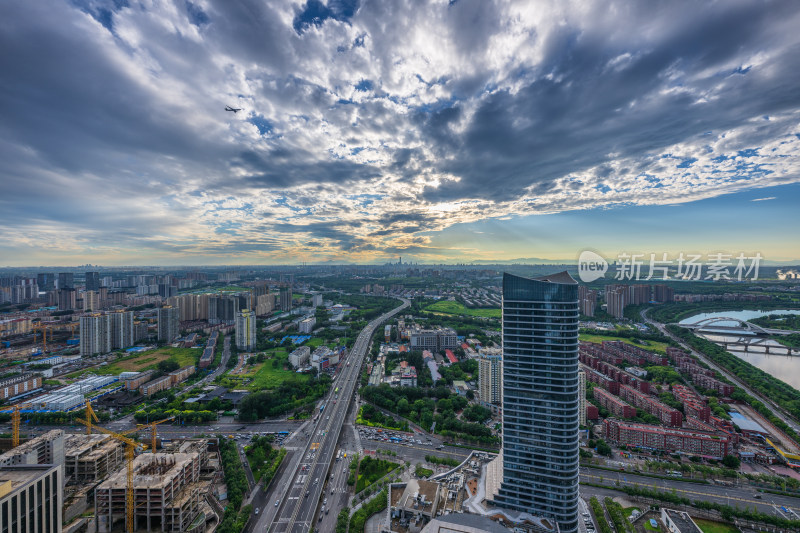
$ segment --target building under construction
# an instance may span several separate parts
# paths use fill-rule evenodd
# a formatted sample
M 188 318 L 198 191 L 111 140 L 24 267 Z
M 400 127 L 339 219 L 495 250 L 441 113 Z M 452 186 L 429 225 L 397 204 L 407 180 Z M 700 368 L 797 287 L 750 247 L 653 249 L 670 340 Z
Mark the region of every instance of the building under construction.
M 64 474 L 68 483 L 86 483 L 99 482 L 118 469 L 124 464 L 125 456 L 124 444 L 109 435 L 103 434 L 84 435 L 80 434 L 70 434 L 65 437 L 64 447 L 65 463 L 65 470 Z
M 196 529 L 203 530 L 205 522 L 200 509 L 201 500 L 200 489 L 201 453 L 146 453 L 136 457 L 133 464 L 134 516 L 134 530 L 173 532 L 188 532 Z M 126 509 L 127 470 L 123 468 L 98 486 L 95 492 L 95 507 L 99 533 L 109 533 L 116 521 L 124 521 Z
M 65 435 L 63 430 L 51 430 L 12 449 L 0 455 L 0 467 L 24 464 L 36 465 L 37 464 L 54 464 L 59 465 L 64 464 L 64 457 Z

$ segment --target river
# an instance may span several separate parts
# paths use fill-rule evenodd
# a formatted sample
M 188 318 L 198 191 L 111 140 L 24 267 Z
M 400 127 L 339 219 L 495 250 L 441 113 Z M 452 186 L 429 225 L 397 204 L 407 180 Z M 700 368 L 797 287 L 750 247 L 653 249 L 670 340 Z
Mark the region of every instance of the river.
M 779 379 L 800 390 L 800 356 L 766 354 L 763 347 L 755 347 L 749 348 L 742 346 L 733 346 L 727 349 L 731 353 Z M 800 310 L 771 310 L 767 311 L 744 310 L 740 311 L 725 311 L 705 313 L 701 313 L 682 320 L 680 323 L 685 324 L 695 323 L 708 318 L 725 317 L 733 318 L 747 321 L 759 317 L 772 314 L 800 314 Z M 702 335 L 709 340 L 719 343 L 723 336 L 707 334 Z M 736 326 L 736 322 L 722 322 L 715 325 Z M 764 343 L 774 346 L 783 346 L 775 341 L 769 340 Z M 739 337 L 739 335 L 733 334 L 725 337 Z

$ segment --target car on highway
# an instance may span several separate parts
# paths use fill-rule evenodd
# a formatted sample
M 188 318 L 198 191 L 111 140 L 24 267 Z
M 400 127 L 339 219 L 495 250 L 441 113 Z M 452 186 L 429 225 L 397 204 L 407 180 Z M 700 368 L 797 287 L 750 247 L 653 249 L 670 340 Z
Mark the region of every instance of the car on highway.
M 259 513 L 259 508 L 256 508 L 255 511 L 255 515 L 258 515 Z
M 280 502 L 280 499 L 278 499 L 277 501 L 276 499 L 275 506 L 275 507 L 279 507 L 278 506 Z

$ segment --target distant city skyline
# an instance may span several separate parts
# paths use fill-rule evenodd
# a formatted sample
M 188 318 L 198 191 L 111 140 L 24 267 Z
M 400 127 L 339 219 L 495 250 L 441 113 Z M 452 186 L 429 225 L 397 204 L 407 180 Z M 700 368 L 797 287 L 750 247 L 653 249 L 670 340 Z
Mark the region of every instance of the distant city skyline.
M 401 255 L 410 262 L 445 263 L 532 258 L 569 260 L 588 247 L 612 257 L 623 251 L 760 252 L 769 261 L 800 261 L 800 240 L 794 238 L 800 200 L 800 6 L 794 1 L 697 3 L 685 1 L 617 5 L 609 3 L 480 1 L 434 2 L 232 2 L 213 0 L 161 3 L 56 0 L 7 4 L 0 39 L 12 53 L 2 57 L 4 80 L 0 85 L 0 266 L 294 264 L 305 262 L 384 263 Z

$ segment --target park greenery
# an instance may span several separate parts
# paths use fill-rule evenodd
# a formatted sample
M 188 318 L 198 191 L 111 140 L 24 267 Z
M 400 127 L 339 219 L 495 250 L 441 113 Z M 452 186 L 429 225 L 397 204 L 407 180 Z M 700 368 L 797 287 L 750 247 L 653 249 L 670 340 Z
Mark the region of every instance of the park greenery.
M 430 455 L 426 455 L 425 459 L 428 463 L 435 464 L 450 466 L 454 467 L 460 465 L 461 461 L 451 458 L 445 457 L 441 457 Z
M 227 488 L 228 501 L 223 518 L 217 530 L 223 533 L 241 533 L 251 513 L 244 514 L 245 509 L 240 510 L 244 496 L 248 489 L 248 483 L 235 443 L 231 440 L 218 436 L 220 454 L 224 477 Z
M 335 533 L 347 533 L 348 529 L 349 517 L 350 510 L 347 506 L 338 513 L 335 529 Z
M 360 460 L 358 467 L 358 479 L 355 484 L 355 493 L 357 494 L 401 465 L 388 460 L 374 458 L 369 455 Z
M 386 415 L 372 405 L 366 404 L 359 409 L 358 415 L 355 423 L 367 426 L 409 432 L 409 423 L 405 420 L 399 420 L 391 416 Z
M 619 341 L 662 354 L 666 354 L 666 347 L 670 346 L 679 347 L 676 343 L 669 338 L 659 333 L 645 332 L 634 329 L 629 329 L 619 328 L 612 331 L 608 330 L 585 328 L 581 328 L 579 332 L 580 340 L 588 342 L 601 342 L 604 340 L 610 340 Z
M 621 505 L 609 497 L 605 497 L 604 503 L 615 529 L 617 533 L 634 533 L 634 529 L 631 523 L 625 515 L 624 511 Z
M 470 381 L 477 380 L 478 374 L 478 362 L 474 359 L 466 359 L 448 366 L 439 366 L 439 372 L 443 380 L 447 385 L 451 385 L 455 381 Z
M 239 407 L 239 419 L 245 421 L 252 421 L 267 417 L 273 417 L 300 410 L 311 410 L 318 399 L 324 396 L 330 388 L 331 382 L 330 375 L 323 374 L 318 377 L 306 380 L 298 379 L 288 379 L 272 390 L 255 392 L 244 397 Z
M 602 506 L 597 498 L 593 496 L 590 500 L 589 504 L 595 516 L 596 521 L 599 529 L 599 533 L 613 533 L 613 532 L 605 517 Z
M 453 301 L 441 300 L 425 307 L 426 311 L 461 316 L 497 318 L 501 318 L 501 310 L 498 308 L 469 308 L 459 302 Z
M 768 398 L 795 418 L 800 418 L 800 392 L 781 380 L 743 360 L 727 351 L 719 345 L 693 334 L 690 330 L 673 325 L 669 325 L 668 329 L 694 349 L 702 353 L 718 365 L 726 369 L 764 397 Z M 800 443 L 800 436 L 790 427 L 776 416 L 760 401 L 737 388 L 732 395 L 732 398 L 749 404 L 760 413 L 794 440 Z
M 415 475 L 420 478 L 427 478 L 433 475 L 433 470 L 425 468 L 420 464 L 418 464 L 415 469 Z
M 350 519 L 349 531 L 352 533 L 363 533 L 367 519 L 374 514 L 385 510 L 387 505 L 387 490 L 385 489 L 354 513 Z
M 418 422 L 426 431 L 436 423 L 435 432 L 449 439 L 458 439 L 480 444 L 495 445 L 499 443 L 498 437 L 494 436 L 489 428 L 481 424 L 463 421 L 456 416 L 456 412 L 462 411 L 469 403 L 466 398 L 452 393 L 449 389 L 443 386 L 432 388 L 410 387 L 393 388 L 386 383 L 378 386 L 361 388 L 360 394 L 365 401 Z
M 273 447 L 271 443 L 273 439 L 266 436 L 254 437 L 250 445 L 245 448 L 245 452 L 256 483 L 263 478 L 264 486 L 268 485 L 281 463 L 286 454 L 286 449 Z

